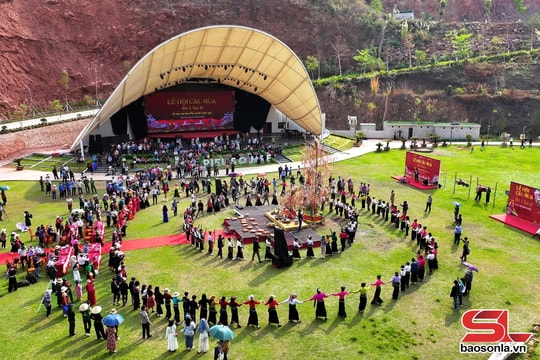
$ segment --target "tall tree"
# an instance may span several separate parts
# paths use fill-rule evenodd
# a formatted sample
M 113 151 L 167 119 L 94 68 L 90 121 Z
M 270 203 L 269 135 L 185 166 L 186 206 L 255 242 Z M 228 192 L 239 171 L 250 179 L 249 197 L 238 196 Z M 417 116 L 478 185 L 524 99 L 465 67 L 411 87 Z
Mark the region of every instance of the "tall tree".
M 312 79 L 316 78 L 315 77 L 315 71 L 317 71 L 319 69 L 320 65 L 318 59 L 314 56 L 308 55 L 306 60 L 305 62 L 306 68 L 310 74 Z
M 342 75 L 342 71 L 341 58 L 348 55 L 349 51 L 349 48 L 346 43 L 341 36 L 337 36 L 332 44 L 332 49 L 333 49 L 336 56 L 338 63 L 339 73 L 340 77 Z

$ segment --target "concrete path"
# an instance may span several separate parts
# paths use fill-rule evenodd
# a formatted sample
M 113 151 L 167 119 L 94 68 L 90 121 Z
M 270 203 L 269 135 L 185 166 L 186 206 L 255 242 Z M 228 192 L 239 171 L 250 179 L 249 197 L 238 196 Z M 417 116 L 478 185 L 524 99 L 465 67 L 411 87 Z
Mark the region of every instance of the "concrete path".
M 0 168 L 0 181 L 13 180 L 17 180 L 38 181 L 41 175 L 45 178 L 47 172 L 52 177 L 52 173 L 44 171 L 38 171 L 26 169 L 18 171 L 13 167 L 4 166 Z M 341 161 L 360 156 L 375 151 L 377 148 L 376 144 L 382 141 L 379 139 L 364 140 L 360 147 L 354 147 L 346 151 L 330 155 L 333 162 Z M 249 167 L 237 167 L 235 170 L 245 175 L 255 175 L 261 173 L 268 173 L 277 172 L 279 165 L 284 166 L 285 164 L 272 164 L 270 165 L 265 165 Z M 107 176 L 103 173 L 96 173 L 90 177 L 97 181 L 101 180 L 103 181 L 111 179 L 111 176 Z M 393 141 L 389 144 L 391 149 L 399 149 L 401 146 L 401 141 Z M 291 162 L 286 164 L 296 170 L 298 165 L 302 166 L 301 162 Z M 500 146 L 500 142 L 490 142 L 488 146 Z M 465 143 L 458 143 L 454 142 L 452 146 L 460 145 L 464 147 Z M 474 143 L 476 148 L 479 148 L 480 143 Z M 220 173 L 224 173 L 224 169 L 220 169 Z M 533 147 L 538 147 L 539 144 L 534 144 Z M 428 152 L 425 156 L 429 156 Z M 519 149 L 519 145 L 516 147 Z

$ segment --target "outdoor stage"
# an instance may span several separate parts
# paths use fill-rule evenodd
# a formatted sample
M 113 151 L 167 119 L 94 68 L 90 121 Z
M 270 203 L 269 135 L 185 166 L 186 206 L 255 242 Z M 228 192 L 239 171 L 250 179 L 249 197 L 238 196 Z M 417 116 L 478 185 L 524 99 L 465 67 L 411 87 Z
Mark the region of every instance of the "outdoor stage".
M 414 181 L 414 177 L 409 176 L 405 176 L 406 180 L 406 182 L 402 182 L 403 175 L 400 176 L 396 175 L 395 176 L 391 176 L 391 177 L 399 182 L 399 183 L 409 185 L 418 189 L 423 190 L 428 190 L 437 189 L 438 185 L 429 184 L 425 185 L 422 180 L 418 182 Z
M 225 218 L 223 224 L 227 232 L 238 239 L 242 239 L 245 244 L 251 244 L 256 239 L 260 240 L 269 237 L 273 238 L 276 223 L 267 217 L 266 213 L 279 209 L 279 206 L 257 206 L 255 207 L 248 207 L 241 209 L 235 208 L 238 217 Z M 309 225 L 305 224 L 300 232 L 297 231 L 297 227 L 292 228 L 288 226 L 284 231 L 285 238 L 290 251 L 292 249 L 292 245 L 295 238 L 297 239 L 302 248 L 307 248 L 307 237 L 311 236 L 314 243 L 314 247 L 319 247 L 321 236 L 316 233 Z
M 516 216 L 504 214 L 498 215 L 490 215 L 490 218 L 494 219 L 507 225 L 518 229 L 531 235 L 535 234 L 539 227 L 538 225 L 522 219 Z

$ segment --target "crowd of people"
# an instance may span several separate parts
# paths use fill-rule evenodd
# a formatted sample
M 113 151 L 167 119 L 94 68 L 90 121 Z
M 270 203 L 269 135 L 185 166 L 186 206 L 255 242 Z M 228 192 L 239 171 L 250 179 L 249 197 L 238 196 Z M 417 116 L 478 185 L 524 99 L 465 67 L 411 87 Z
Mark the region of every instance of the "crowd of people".
M 108 265 L 113 274 L 110 285 L 113 306 L 127 307 L 130 294 L 133 310 L 139 312 L 143 338 L 151 338 L 150 329 L 154 317 L 168 319 L 166 334 L 168 351 L 178 350 L 177 335 L 179 326 L 184 335 L 186 350 L 192 350 L 195 333 L 199 334 L 198 352 L 207 352 L 209 348 L 208 334 L 210 327 L 217 324 L 241 328 L 239 309 L 246 304 L 247 326 L 259 328 L 258 305 L 268 306 L 268 323 L 281 328 L 278 306 L 288 304 L 288 322 L 302 323 L 296 305 L 314 301 L 315 318 L 328 319 L 325 300 L 331 296 L 338 298 L 337 316 L 347 318 L 345 299 L 349 294 L 359 294 L 358 312 L 366 310 L 369 289 L 375 287 L 371 304 L 375 306 L 383 304 L 382 289 L 386 283 L 393 285 L 392 299 L 396 300 L 412 286 L 424 281 L 426 273 L 433 274 L 438 267 L 438 244 L 428 227 L 412 217 L 407 200 L 398 205 L 393 189 L 387 200 L 375 195 L 369 184 L 362 182 L 356 191 L 352 178 L 330 177 L 328 181 L 328 197 L 321 198 L 320 211 L 340 224 L 342 229 L 321 237 L 321 258 L 343 252 L 355 242 L 359 216 L 378 218 L 397 230 L 417 248 L 413 258 L 395 266 L 397 270 L 386 282 L 380 274 L 373 283 L 365 281 L 355 291 L 348 291 L 345 287 L 328 294 L 319 289 L 311 296 L 301 301 L 294 292 L 279 302 L 273 294 L 265 300 L 258 300 L 253 294 L 241 301 L 234 296 L 196 295 L 185 292 L 181 295 L 166 288 L 142 284 L 133 276 L 128 280 L 122 247 L 122 237 L 126 236 L 126 223 L 139 210 L 158 203 L 158 196 L 168 199 L 168 192 L 172 193 L 172 210 L 176 217 L 180 193 L 191 199 L 191 205 L 183 212 L 183 227 L 189 243 L 198 250 L 213 255 L 216 246 L 218 257 L 223 258 L 223 248 L 227 248 L 227 259 L 245 260 L 243 241 L 207 230 L 194 222 L 199 218 L 245 200 L 245 206 L 277 205 L 287 192 L 304 185 L 302 171 L 286 165 L 278 169 L 279 178 L 270 180 L 267 176 L 254 176 L 249 182 L 240 177 L 232 177 L 228 182 L 223 179 L 213 192 L 211 178 L 219 174 L 201 166 L 200 158 L 209 156 L 220 146 L 232 146 L 236 141 L 219 139 L 213 142 L 192 141 L 187 150 L 181 146 L 183 142 L 121 145 L 114 150 L 110 161 L 120 161 L 122 154 L 133 155 L 135 163 L 143 148 L 174 156 L 177 184 L 173 184 L 173 168 L 149 167 L 130 175 L 114 177 L 106 183 L 106 193 L 102 198 L 98 197 L 93 180 L 84 176 L 77 180 L 69 167 L 53 168 L 54 181 L 61 181 L 57 188 L 49 176 L 40 180 L 41 190 L 53 199 L 65 199 L 71 215 L 65 221 L 58 216 L 53 225 L 39 225 L 35 232 L 40 244 L 27 249 L 15 232 L 11 236 L 12 252 L 18 253 L 22 265 L 35 268 L 35 279 L 39 278 L 40 264 L 45 260 L 52 289 L 45 292 L 42 300 L 48 318 L 52 311 L 52 296 L 56 296 L 56 303 L 68 320 L 70 337 L 75 334 L 74 302 L 84 301 L 79 309 L 82 317 L 86 336 L 90 335 L 90 320 L 92 320 L 97 338 L 107 340 L 107 349 L 112 353 L 116 352 L 119 326 L 103 327 L 102 309 L 97 303 L 95 284 L 100 265 L 84 256 L 87 244 L 84 229 L 93 228 L 92 242 L 104 243 L 106 234 L 97 230 L 96 223 L 101 222 L 105 228 L 114 227 Z M 49 252 L 44 250 L 50 237 L 55 243 L 74 247 L 76 260 L 70 264 L 74 282 L 56 276 L 54 262 L 57 251 Z M 455 309 L 462 305 L 462 297 L 470 293 L 473 276 L 472 269 L 467 269 L 465 275 L 455 280 L 451 292 Z M 470 251 L 467 237 L 462 238 L 462 218 L 455 213 L 456 225 L 454 236 L 455 244 L 465 243 L 461 260 L 465 262 Z M 294 258 L 315 258 L 311 236 L 307 241 L 306 255 L 302 256 L 299 243 L 294 241 L 292 254 Z M 16 265 L 8 264 L 9 292 L 16 290 Z M 229 349 L 229 341 L 221 341 L 214 351 L 226 355 Z M 265 260 L 271 259 L 272 243 L 268 237 L 265 242 Z M 81 212 L 73 212 L 73 196 L 78 196 Z M 433 200 L 430 194 L 427 200 L 425 212 L 430 213 Z M 7 238 L 6 230 L 2 228 L 0 239 L 4 244 Z M 258 255 L 258 242 L 253 248 L 252 261 Z M 225 172 L 235 171 L 233 160 Z M 255 152 L 259 144 L 249 143 Z M 25 218 L 31 227 L 31 214 Z M 85 273 L 85 284 L 79 275 Z

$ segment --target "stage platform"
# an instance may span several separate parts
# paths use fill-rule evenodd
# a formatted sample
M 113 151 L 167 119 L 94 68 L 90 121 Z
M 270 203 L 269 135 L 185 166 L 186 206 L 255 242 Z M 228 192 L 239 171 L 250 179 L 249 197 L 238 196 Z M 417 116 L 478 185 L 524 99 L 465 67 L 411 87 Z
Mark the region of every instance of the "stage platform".
M 423 190 L 428 190 L 437 189 L 439 185 L 434 185 L 430 184 L 426 185 L 421 181 L 418 182 L 414 181 L 414 177 L 406 176 L 406 182 L 402 182 L 403 175 L 398 176 L 396 175 L 390 177 L 396 180 L 400 183 L 405 185 L 409 185 L 418 189 Z
M 535 224 L 512 215 L 502 214 L 498 215 L 490 215 L 490 219 L 491 218 L 514 228 L 516 228 L 531 235 L 535 234 L 539 227 L 539 225 Z
M 248 207 L 241 209 L 236 208 L 235 211 L 238 216 L 229 218 L 225 218 L 223 224 L 228 233 L 232 233 L 237 239 L 242 239 L 245 244 L 250 244 L 257 239 L 269 237 L 273 238 L 275 223 L 267 218 L 266 214 L 280 207 L 272 205 L 273 206 L 262 206 Z M 307 238 L 311 236 L 314 243 L 314 247 L 319 247 L 321 236 L 308 225 L 299 232 L 297 231 L 297 227 L 285 229 L 284 234 L 290 251 L 292 246 L 295 237 L 303 248 L 307 248 Z

